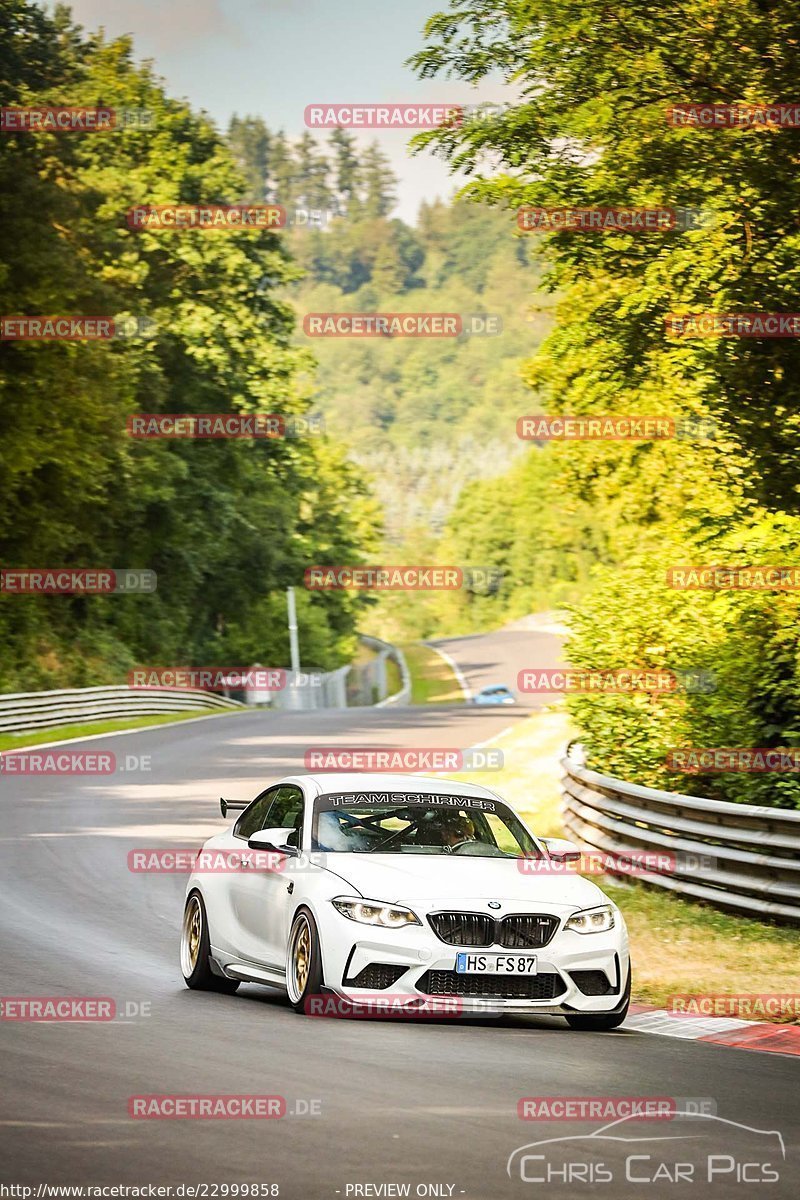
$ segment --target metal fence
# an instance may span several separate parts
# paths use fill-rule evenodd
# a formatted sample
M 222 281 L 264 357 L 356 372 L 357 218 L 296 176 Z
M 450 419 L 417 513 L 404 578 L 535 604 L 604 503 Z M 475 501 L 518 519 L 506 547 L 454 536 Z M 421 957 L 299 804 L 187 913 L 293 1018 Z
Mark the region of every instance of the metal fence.
M 580 760 L 580 748 L 569 747 L 561 766 L 564 828 L 576 842 L 589 849 L 620 860 L 644 853 L 663 858 L 663 866 L 640 877 L 647 883 L 733 911 L 800 924 L 800 812 L 717 801 L 644 787 L 586 769 Z M 611 875 L 627 876 L 624 869 L 607 871 Z
M 110 686 L 0 695 L 0 732 L 19 732 L 87 722 L 197 710 L 241 709 L 255 703 L 252 692 L 238 691 L 244 700 L 199 689 L 136 689 L 125 686 Z M 293 711 L 346 707 L 350 704 L 385 704 L 410 702 L 410 678 L 405 658 L 399 649 L 378 639 L 365 636 L 360 639 L 377 653 L 374 659 L 357 667 L 363 674 L 351 695 L 350 676 L 357 669 L 349 665 L 330 672 L 307 670 L 298 673 L 286 672 L 286 686 L 268 694 L 267 704 L 270 708 Z M 386 664 L 388 657 L 397 661 L 402 681 L 400 690 L 389 697 Z
M 367 635 L 359 635 L 359 641 L 375 653 L 368 661 L 354 663 L 330 672 L 323 672 L 307 669 L 300 673 L 296 683 L 292 672 L 287 672 L 286 688 L 273 694 L 271 706 L 283 710 L 306 710 L 368 706 L 380 707 L 389 704 L 410 702 L 411 684 L 408 668 L 401 650 L 391 644 Z M 397 663 L 401 679 L 401 688 L 389 696 L 387 663 L 390 658 Z
M 270 703 L 271 708 L 284 711 L 305 711 L 330 708 L 342 708 L 347 706 L 346 683 L 350 667 L 346 666 L 330 672 L 324 672 L 308 669 L 295 673 L 291 671 L 286 671 L 286 683 L 284 688 L 273 693 Z
M 0 695 L 0 732 L 9 732 L 40 729 L 64 725 L 195 710 L 239 709 L 245 707 L 238 702 L 198 689 L 133 689 L 126 686 L 110 686 Z
M 407 704 L 411 702 L 411 678 L 405 657 L 399 648 L 383 640 L 366 635 L 360 635 L 360 641 L 376 652 L 377 657 L 374 661 L 375 684 L 377 688 L 377 707 L 393 704 Z M 399 690 L 389 696 L 388 691 L 386 664 L 388 659 L 392 659 L 398 667 L 401 683 Z

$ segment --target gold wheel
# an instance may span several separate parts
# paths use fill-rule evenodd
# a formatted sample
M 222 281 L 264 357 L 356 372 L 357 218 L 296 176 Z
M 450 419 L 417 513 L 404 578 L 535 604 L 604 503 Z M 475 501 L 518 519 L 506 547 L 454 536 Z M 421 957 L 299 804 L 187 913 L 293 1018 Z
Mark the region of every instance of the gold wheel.
M 186 907 L 182 928 L 181 949 L 181 963 L 184 976 L 188 979 L 193 973 L 198 963 L 202 934 L 202 911 L 198 897 L 193 894 Z
M 298 1004 L 304 996 L 312 969 L 312 960 L 314 948 L 312 927 L 306 914 L 301 912 L 294 924 L 290 941 L 287 980 L 289 996 L 292 1004 Z
M 296 982 L 298 990 L 302 994 L 308 977 L 310 962 L 310 938 L 307 924 L 304 924 L 299 935 L 296 946 Z

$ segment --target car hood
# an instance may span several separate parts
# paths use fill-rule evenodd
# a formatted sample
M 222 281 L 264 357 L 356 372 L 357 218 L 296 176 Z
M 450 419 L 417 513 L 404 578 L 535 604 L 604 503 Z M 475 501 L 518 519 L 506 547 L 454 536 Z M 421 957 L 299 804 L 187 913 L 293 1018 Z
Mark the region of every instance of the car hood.
M 518 868 L 521 860 L 448 856 L 337 853 L 326 855 L 326 868 L 339 876 L 365 898 L 398 903 L 449 901 L 459 906 L 476 900 L 544 904 L 555 910 L 588 908 L 608 900 L 595 884 L 575 874 L 525 874 Z

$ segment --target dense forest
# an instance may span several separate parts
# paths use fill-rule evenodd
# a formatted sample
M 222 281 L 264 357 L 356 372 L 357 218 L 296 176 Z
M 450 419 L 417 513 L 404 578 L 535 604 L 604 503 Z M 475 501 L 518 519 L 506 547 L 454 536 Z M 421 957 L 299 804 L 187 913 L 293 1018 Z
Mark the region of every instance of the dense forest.
M 471 85 L 498 74 L 514 84 L 519 98 L 491 121 L 473 121 L 417 135 L 418 148 L 433 149 L 474 176 L 465 194 L 502 211 L 525 205 L 693 207 L 713 216 L 700 227 L 654 234 L 562 231 L 541 235 L 548 266 L 545 282 L 556 298 L 556 325 L 524 372 L 550 414 L 660 414 L 714 423 L 718 436 L 643 442 L 577 442 L 550 445 L 543 454 L 535 448 L 503 478 L 465 488 L 444 532 L 443 555 L 480 552 L 507 571 L 504 589 L 482 602 L 479 619 L 492 625 L 537 603 L 537 580 L 555 559 L 579 589 L 568 653 L 576 666 L 704 669 L 715 679 L 715 690 L 699 695 L 600 695 L 571 697 L 571 711 L 598 767 L 622 776 L 733 800 L 800 806 L 797 774 L 679 774 L 667 772 L 665 758 L 671 747 L 800 746 L 800 606 L 797 589 L 681 591 L 667 585 L 668 568 L 679 564 L 794 567 L 800 551 L 800 345 L 796 338 L 670 337 L 667 319 L 673 313 L 795 313 L 800 273 L 798 131 L 789 125 L 743 123 L 729 128 L 669 121 L 669 106 L 692 103 L 763 105 L 795 95 L 800 23 L 797 4 L 734 0 L 723 7 L 677 2 L 668 12 L 627 2 L 610 8 L 597 0 L 577 6 L 565 0 L 468 0 L 432 17 L 414 65 L 423 78 L 451 76 Z M 582 579 L 582 549 L 589 545 L 597 560 L 588 580 Z
M 441 533 L 460 491 L 467 483 L 502 473 L 524 449 L 515 436 L 516 419 L 532 405 L 532 396 L 522 377 L 522 362 L 538 345 L 550 325 L 550 298 L 537 290 L 540 270 L 529 240 L 517 234 L 514 214 L 460 201 L 423 203 L 413 227 L 391 216 L 397 183 L 377 142 L 363 147 L 348 130 L 334 129 L 324 144 L 308 133 L 294 142 L 269 128 L 262 117 L 234 117 L 228 131 L 230 145 L 248 181 L 248 199 L 280 203 L 301 218 L 286 231 L 292 257 L 302 274 L 285 292 L 298 314 L 309 312 L 455 312 L 463 315 L 489 313 L 500 317 L 501 334 L 450 339 L 332 339 L 296 337 L 316 358 L 315 402 L 333 435 L 347 440 L 351 458 L 365 469 L 383 510 L 387 553 L 410 552 Z M 317 212 L 319 229 L 309 220 Z
M 53 15 L 20 0 L 1 0 L 0 76 L 3 105 L 92 105 L 150 113 L 150 128 L 132 125 L 101 133 L 34 130 L 0 135 L 0 202 L 6 235 L 0 249 L 0 306 L 4 314 L 99 314 L 146 321 L 146 335 L 102 341 L 0 341 L 0 468 L 2 475 L 0 562 L 5 567 L 146 567 L 157 572 L 157 591 L 150 595 L 0 595 L 0 690 L 121 682 L 134 663 L 285 664 L 288 654 L 284 591 L 311 561 L 369 560 L 379 517 L 359 472 L 332 439 L 317 437 L 252 441 L 133 441 L 126 433 L 126 417 L 135 412 L 308 412 L 312 404 L 310 356 L 293 342 L 294 315 L 283 294 L 296 272 L 279 233 L 131 230 L 124 214 L 141 202 L 236 202 L 247 188 L 224 138 L 207 119 L 168 95 L 150 67 L 136 65 L 129 39 L 108 40 L 81 32 L 60 7 Z M 326 668 L 348 661 L 355 645 L 356 601 L 346 593 L 315 595 L 299 590 L 304 661 Z
M 223 137 L 205 116 L 170 98 L 150 66 L 137 66 L 131 42 L 83 33 L 62 9 L 50 17 L 31 4 L 2 0 L 7 37 L 0 61 L 5 104 L 94 102 L 149 115 L 149 122 L 102 137 L 31 131 L 0 140 L 4 215 L 19 233 L 2 248 L 4 312 L 103 313 L 142 323 L 143 335 L 109 342 L 1 342 L 0 460 L 5 478 L 0 557 L 3 566 L 147 566 L 158 575 L 157 592 L 144 596 L 0 596 L 1 686 L 5 690 L 121 681 L 136 661 L 286 662 L 284 590 L 310 562 L 430 558 L 464 484 L 500 473 L 525 450 L 512 431 L 530 399 L 519 366 L 550 325 L 546 307 L 534 304 L 538 270 L 510 215 L 458 201 L 424 204 L 414 227 L 392 217 L 397 183 L 378 145 L 362 146 L 346 130 L 333 130 L 324 145 L 309 134 L 291 141 L 259 117 L 235 117 Z M 448 340 L 328 341 L 303 335 L 303 312 L 395 310 L 499 314 L 502 335 Z M 226 412 L 323 415 L 328 436 L 254 442 L 131 441 L 125 430 L 131 413 Z M 129 228 L 125 216 L 131 206 L 175 202 L 277 201 L 290 221 L 282 231 L 218 235 Z M 299 593 L 304 658 L 324 668 L 341 664 L 352 653 L 358 616 L 375 598 Z M 441 619 L 423 606 L 403 620 L 399 633 L 423 632 Z
M 412 66 L 423 79 L 507 80 L 511 99 L 490 118 L 468 119 L 416 135 L 415 151 L 436 153 L 471 178 L 459 197 L 424 204 L 414 225 L 393 218 L 396 182 L 378 143 L 366 146 L 344 130 L 292 139 L 271 127 L 268 114 L 235 117 L 224 134 L 167 92 L 125 38 L 108 42 L 21 0 L 0 0 L 5 37 L 0 53 L 2 104 L 104 104 L 153 113 L 156 132 L 130 127 L 99 137 L 33 132 L 0 138 L 0 206 L 13 234 L 0 249 L 0 289 L 4 313 L 103 313 L 150 322 L 141 335 L 103 343 L 1 341 L 2 565 L 150 567 L 159 575 L 154 596 L 0 597 L 0 687 L 6 689 L 117 681 L 134 661 L 286 662 L 283 590 L 313 562 L 433 562 L 495 567 L 503 584 L 487 592 L 375 598 L 299 593 L 304 659 L 326 668 L 348 660 L 358 624 L 397 638 L 484 629 L 544 607 L 570 606 L 574 665 L 707 671 L 715 686 L 702 694 L 578 696 L 569 705 L 596 766 L 630 778 L 729 799 L 797 806 L 800 786 L 793 774 L 677 775 L 664 764 L 676 746 L 800 746 L 800 603 L 797 589 L 679 591 L 666 581 L 674 565 L 794 565 L 800 548 L 800 347 L 796 338 L 674 337 L 667 326 L 671 313 L 793 312 L 800 282 L 797 129 L 781 126 L 706 128 L 669 123 L 669 106 L 689 102 L 761 103 L 792 96 L 797 74 L 800 19 L 794 4 L 731 0 L 722 19 L 681 0 L 669 12 L 597 1 L 463 0 L 431 18 Z M 135 411 L 323 414 L 327 435 L 255 442 L 135 442 L 125 435 L 126 418 Z M 392 310 L 498 314 L 502 334 L 435 340 L 310 338 L 302 330 L 304 312 Z M 286 230 L 217 235 L 128 229 L 124 214 L 133 204 L 276 200 L 290 215 Z M 522 443 L 516 419 L 530 413 L 658 415 L 699 424 L 694 435 L 649 441 Z M 520 232 L 514 216 L 520 205 L 690 208 L 713 219 L 656 231 Z

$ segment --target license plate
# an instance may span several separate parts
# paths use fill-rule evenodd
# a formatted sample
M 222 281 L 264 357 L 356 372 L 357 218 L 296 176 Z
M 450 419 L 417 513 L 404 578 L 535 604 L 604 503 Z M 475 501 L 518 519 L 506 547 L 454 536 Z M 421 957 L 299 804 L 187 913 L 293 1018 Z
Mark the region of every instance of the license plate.
M 537 959 L 534 955 L 480 954 L 464 952 L 456 954 L 456 973 L 485 974 L 530 975 L 537 974 Z

